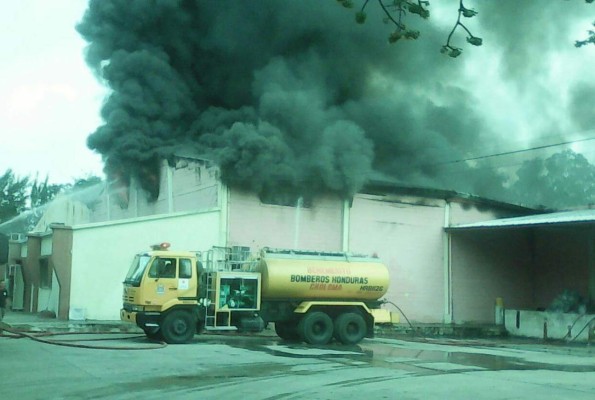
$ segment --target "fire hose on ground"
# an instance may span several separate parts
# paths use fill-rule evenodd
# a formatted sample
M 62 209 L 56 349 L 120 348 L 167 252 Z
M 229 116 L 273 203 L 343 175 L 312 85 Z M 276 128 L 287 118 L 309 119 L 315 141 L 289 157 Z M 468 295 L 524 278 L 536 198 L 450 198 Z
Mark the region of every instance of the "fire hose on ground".
M 3 322 L 0 322 L 0 337 L 8 337 L 16 339 L 27 338 L 34 341 L 42 343 L 60 346 L 80 348 L 90 349 L 113 350 L 152 350 L 162 348 L 168 345 L 163 342 L 154 342 L 150 345 L 136 346 L 106 346 L 104 345 L 96 346 L 83 343 L 74 343 L 74 341 L 78 342 L 91 342 L 115 340 L 111 338 L 76 339 L 72 341 L 67 340 L 51 339 L 48 337 L 80 335 L 111 335 L 115 334 L 122 335 L 135 335 L 122 339 L 126 340 L 135 339 L 146 336 L 135 333 L 117 332 L 107 331 L 85 332 L 62 332 L 32 331 L 17 329 Z M 8 332 L 8 335 L 3 332 Z

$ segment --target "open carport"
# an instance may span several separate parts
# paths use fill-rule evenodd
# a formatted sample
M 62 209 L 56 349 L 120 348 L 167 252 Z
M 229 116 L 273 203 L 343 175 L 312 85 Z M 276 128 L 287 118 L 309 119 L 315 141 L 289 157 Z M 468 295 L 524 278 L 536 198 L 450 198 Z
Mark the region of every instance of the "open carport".
M 498 322 L 497 299 L 502 299 L 505 311 L 506 327 L 509 332 L 524 336 L 573 339 L 580 334 L 582 340 L 593 336 L 593 327 L 586 329 L 588 323 L 592 324 L 595 302 L 595 210 L 579 210 L 489 221 L 455 226 L 446 229 L 449 236 L 450 258 L 451 306 L 455 323 L 489 323 Z

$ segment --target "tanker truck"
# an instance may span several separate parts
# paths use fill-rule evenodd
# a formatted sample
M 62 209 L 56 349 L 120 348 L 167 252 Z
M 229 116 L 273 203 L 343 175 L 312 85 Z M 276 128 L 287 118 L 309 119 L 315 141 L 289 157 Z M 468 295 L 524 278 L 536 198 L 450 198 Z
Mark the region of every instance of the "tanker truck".
M 388 324 L 398 321 L 398 315 L 382 308 L 382 297 L 388 289 L 389 277 L 387 267 L 377 258 L 334 253 L 263 248 L 254 256 L 248 247 L 214 247 L 205 252 L 171 251 L 168 243 L 162 243 L 136 255 L 124 281 L 122 320 L 134 323 L 150 338 L 173 344 L 189 342 L 195 334 L 203 331 L 227 331 L 260 332 L 272 322 L 277 335 L 284 340 L 301 341 L 315 345 L 323 345 L 333 340 L 349 345 L 358 343 L 365 337 L 373 337 L 375 324 Z

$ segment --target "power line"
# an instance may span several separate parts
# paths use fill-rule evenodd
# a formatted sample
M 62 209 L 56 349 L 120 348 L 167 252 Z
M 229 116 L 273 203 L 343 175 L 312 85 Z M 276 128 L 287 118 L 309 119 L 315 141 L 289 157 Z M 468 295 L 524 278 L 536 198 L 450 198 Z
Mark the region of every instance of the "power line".
M 554 147 L 572 144 L 586 141 L 595 140 L 595 136 L 590 138 L 587 138 L 570 141 L 553 144 L 534 147 L 526 149 L 516 150 L 512 151 L 493 154 L 474 157 L 470 158 L 448 161 L 437 163 L 433 165 L 439 165 L 452 164 L 469 161 L 473 161 L 483 159 L 494 157 L 521 153 L 531 151 L 544 149 Z

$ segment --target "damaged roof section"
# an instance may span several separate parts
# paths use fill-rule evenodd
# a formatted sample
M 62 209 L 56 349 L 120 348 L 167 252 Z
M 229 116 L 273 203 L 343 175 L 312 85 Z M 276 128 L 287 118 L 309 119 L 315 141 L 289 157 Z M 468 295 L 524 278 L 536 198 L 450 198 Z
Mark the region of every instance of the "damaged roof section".
M 429 187 L 417 186 L 379 176 L 373 176 L 359 192 L 360 193 L 382 195 L 392 194 L 414 196 L 444 200 L 445 201 L 456 201 L 462 203 L 466 203 L 479 209 L 486 208 L 493 208 L 510 211 L 508 214 L 524 215 L 529 214 L 540 214 L 548 211 L 543 209 L 537 209 L 515 204 L 494 200 L 479 196 L 448 189 L 430 188 Z M 503 217 L 508 215 L 502 215 Z

